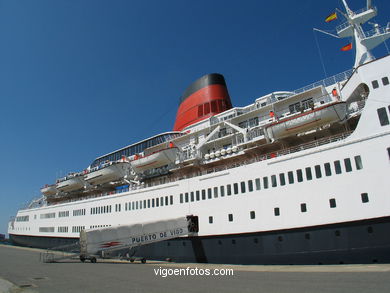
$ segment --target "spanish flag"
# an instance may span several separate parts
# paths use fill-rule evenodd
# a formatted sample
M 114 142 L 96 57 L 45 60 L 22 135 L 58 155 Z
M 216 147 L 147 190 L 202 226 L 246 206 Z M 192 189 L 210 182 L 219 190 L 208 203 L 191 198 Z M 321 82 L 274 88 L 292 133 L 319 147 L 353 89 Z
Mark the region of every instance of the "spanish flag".
M 336 19 L 337 19 L 337 13 L 335 12 L 331 14 L 327 17 L 326 16 L 325 22 L 327 22 L 327 23 Z
M 349 43 L 349 44 L 341 48 L 341 51 L 348 51 L 352 49 L 352 43 Z

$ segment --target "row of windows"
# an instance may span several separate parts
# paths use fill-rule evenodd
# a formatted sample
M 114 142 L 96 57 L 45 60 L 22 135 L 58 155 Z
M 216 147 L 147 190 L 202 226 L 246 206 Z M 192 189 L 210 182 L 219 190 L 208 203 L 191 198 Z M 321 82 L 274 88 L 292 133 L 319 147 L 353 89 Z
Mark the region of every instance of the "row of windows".
M 85 226 L 73 226 L 72 228 L 72 232 L 74 233 L 78 233 L 85 229 Z
M 79 209 L 77 210 L 73 210 L 73 216 L 82 216 L 86 214 L 86 210 L 84 209 Z
M 198 117 L 201 117 L 210 113 L 216 113 L 223 112 L 228 109 L 225 101 L 226 100 L 220 99 L 216 100 L 213 100 L 204 104 L 198 106 Z
M 388 77 L 384 77 L 381 79 L 383 86 L 385 86 L 389 85 L 389 81 Z M 378 80 L 373 80 L 372 83 L 372 87 L 375 89 L 379 88 L 379 84 Z
M 69 211 L 59 211 L 58 213 L 58 217 L 69 217 Z
M 174 203 L 172 194 L 169 196 L 149 199 L 147 200 L 142 200 L 125 203 L 125 210 L 128 211 L 133 210 L 150 208 L 161 207 L 171 205 Z
M 29 221 L 29 216 L 27 215 L 25 216 L 17 216 L 16 218 L 16 222 L 25 222 Z
M 90 214 L 92 215 L 95 214 L 100 214 L 111 213 L 112 207 L 111 209 L 111 205 L 105 205 L 107 206 L 103 206 L 91 208 Z
M 99 228 L 109 227 L 112 225 L 94 225 L 90 226 L 90 229 Z
M 369 198 L 367 193 L 362 193 L 361 195 L 361 199 L 362 203 L 367 203 L 369 202 Z M 329 198 L 329 207 L 332 208 L 336 208 L 336 200 L 335 198 L 331 198 L 330 200 Z M 302 213 L 308 212 L 307 211 L 307 204 L 305 203 L 301 203 L 300 205 L 300 209 Z M 274 215 L 276 216 L 280 216 L 281 214 L 280 209 L 279 207 L 275 207 L 274 210 Z M 250 211 L 249 213 L 249 217 L 250 219 L 254 219 L 256 218 L 256 214 L 255 211 Z M 233 222 L 233 214 L 228 214 L 228 222 Z M 213 216 L 209 216 L 209 223 L 212 224 L 214 223 L 214 219 Z
M 57 232 L 62 233 L 67 233 L 68 231 L 68 227 L 66 226 L 62 226 L 64 227 L 57 227 Z
M 55 215 L 57 214 L 53 213 L 47 213 L 43 214 L 40 214 L 40 219 L 44 219 L 55 218 Z
M 267 176 L 253 180 L 243 181 L 239 183 L 227 184 L 225 190 L 225 186 L 216 187 L 200 190 L 193 192 L 180 193 L 180 203 L 196 201 L 221 197 L 228 196 L 235 194 L 250 192 L 255 190 L 267 189 L 271 187 L 283 186 L 287 184 L 294 184 L 295 182 L 302 182 L 304 179 L 304 174 L 307 181 L 313 180 L 314 176 L 319 179 L 325 176 L 331 176 L 333 172 L 338 175 L 342 173 L 341 161 L 337 160 L 333 162 L 334 169 L 332 169 L 331 163 L 327 162 L 322 165 L 315 165 L 313 170 L 312 167 L 307 167 L 303 170 L 299 169 L 287 172 L 287 176 L 283 173 L 276 175 Z M 350 158 L 346 158 L 343 160 L 345 172 L 350 172 L 353 170 L 352 163 Z M 363 163 L 360 155 L 354 157 L 355 167 L 357 171 L 363 169 Z
M 378 116 L 379 120 L 381 126 L 384 126 L 389 125 L 389 120 L 386 108 L 384 107 L 380 108 L 378 108 L 377 111 Z M 390 104 L 388 107 L 388 111 L 390 112 Z
M 55 228 L 53 227 L 39 227 L 39 232 L 48 233 L 53 233 L 55 230 Z

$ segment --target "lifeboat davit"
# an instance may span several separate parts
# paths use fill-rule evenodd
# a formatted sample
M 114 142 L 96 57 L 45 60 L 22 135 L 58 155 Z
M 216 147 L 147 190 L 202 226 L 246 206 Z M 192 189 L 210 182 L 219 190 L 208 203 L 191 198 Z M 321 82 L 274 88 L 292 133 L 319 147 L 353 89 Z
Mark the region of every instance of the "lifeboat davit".
M 57 193 L 57 189 L 55 184 L 51 184 L 53 185 L 46 185 L 40 189 L 41 193 L 46 196 L 52 196 L 56 194 Z
M 57 190 L 64 192 L 68 192 L 75 191 L 81 189 L 85 186 L 85 183 L 83 179 L 83 175 L 82 173 L 78 173 L 75 175 L 70 175 L 59 180 L 56 185 Z
M 268 126 L 266 128 L 266 133 L 270 139 L 278 139 L 293 135 L 304 132 L 329 124 L 342 121 L 346 116 L 346 102 L 336 102 L 329 104 L 320 106 L 317 108 L 307 110 L 303 112 L 298 112 L 277 121 L 273 122 Z
M 147 170 L 153 169 L 154 168 L 158 168 L 175 162 L 178 151 L 178 147 L 171 147 L 173 148 L 168 148 L 157 151 L 145 156 L 135 159 L 131 162 L 131 166 L 133 170 L 137 173 L 141 173 Z
M 174 131 L 181 131 L 186 127 L 217 114 L 232 108 L 232 104 L 228 93 L 224 77 L 220 74 L 215 73 L 206 75 L 197 80 L 188 87 L 181 98 L 174 126 Z
M 126 177 L 127 178 L 130 173 L 130 162 L 110 162 L 94 168 L 88 173 L 84 175 L 84 180 L 90 184 L 95 185 L 102 184 L 122 179 Z

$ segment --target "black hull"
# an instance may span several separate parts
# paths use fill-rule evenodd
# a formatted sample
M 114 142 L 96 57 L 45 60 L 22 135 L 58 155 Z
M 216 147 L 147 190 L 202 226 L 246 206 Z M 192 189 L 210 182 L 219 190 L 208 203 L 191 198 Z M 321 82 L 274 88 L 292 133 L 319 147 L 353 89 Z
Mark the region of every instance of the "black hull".
M 199 262 L 241 264 L 341 264 L 364 263 L 390 263 L 390 217 L 344 223 L 263 233 L 253 233 L 217 236 L 197 237 L 190 237 L 160 242 L 143 246 L 138 249 L 137 255 L 145 257 L 149 259 L 162 260 L 169 258 L 176 262 Z M 78 238 L 57 238 L 10 235 L 10 239 L 17 245 L 46 248 L 77 242 Z

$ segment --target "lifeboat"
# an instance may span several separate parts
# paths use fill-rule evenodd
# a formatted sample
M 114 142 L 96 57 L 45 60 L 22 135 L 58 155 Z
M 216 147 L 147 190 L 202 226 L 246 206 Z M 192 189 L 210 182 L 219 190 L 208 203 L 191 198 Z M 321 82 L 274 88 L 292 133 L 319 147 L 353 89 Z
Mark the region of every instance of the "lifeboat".
M 84 180 L 92 185 L 97 185 L 119 180 L 125 178 L 130 172 L 130 166 L 129 162 L 110 162 L 94 168 L 88 173 L 84 174 Z
M 40 189 L 41 193 L 46 196 L 52 196 L 56 194 L 57 193 L 57 189 L 55 184 L 51 184 L 53 185 L 46 185 Z
M 141 173 L 147 170 L 164 166 L 175 162 L 178 149 L 177 147 L 171 147 L 173 148 L 168 148 L 157 151 L 145 156 L 137 158 L 130 162 L 133 169 L 136 173 Z
M 324 105 L 317 108 L 307 110 L 303 112 L 295 113 L 291 115 L 277 121 L 273 122 L 268 126 L 266 128 L 266 134 L 268 135 L 269 139 L 273 140 L 282 138 L 300 133 L 320 127 L 329 124 L 342 121 L 346 116 L 346 102 L 336 102 L 330 104 Z
M 59 179 L 56 185 L 57 190 L 64 192 L 69 192 L 81 189 L 85 186 L 85 183 L 83 179 L 83 174 L 81 173 L 76 173 L 67 176 L 61 179 Z

